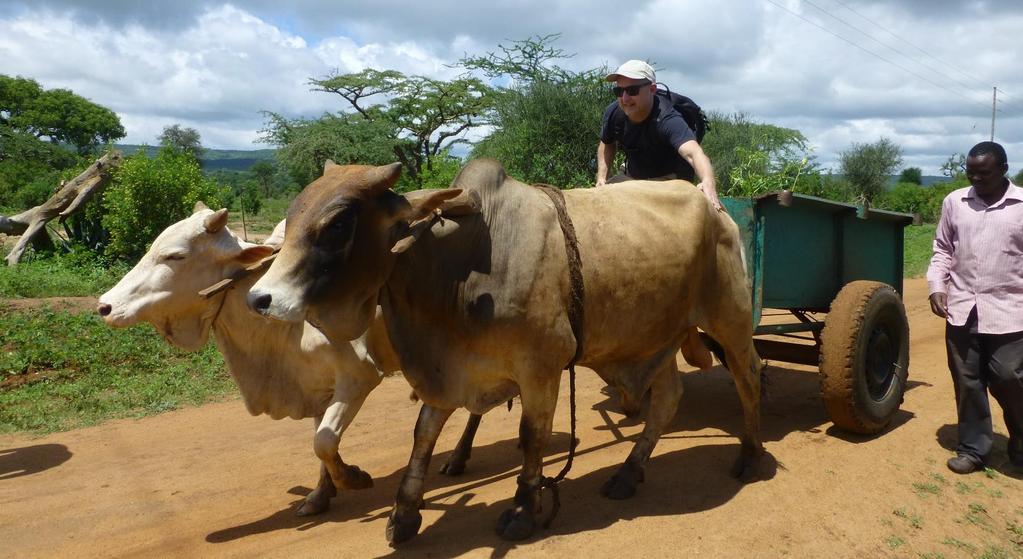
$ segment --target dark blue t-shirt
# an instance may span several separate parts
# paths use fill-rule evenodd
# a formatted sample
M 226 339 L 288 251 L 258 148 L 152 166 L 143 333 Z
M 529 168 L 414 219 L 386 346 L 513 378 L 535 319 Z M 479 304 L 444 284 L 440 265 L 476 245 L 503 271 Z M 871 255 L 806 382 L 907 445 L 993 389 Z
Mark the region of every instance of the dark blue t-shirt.
M 604 112 L 600 140 L 607 144 L 614 144 L 626 154 L 626 173 L 634 179 L 647 179 L 659 177 L 673 173 L 679 178 L 690 181 L 695 179 L 695 171 L 678 153 L 678 148 L 687 141 L 696 140 L 695 135 L 683 118 L 672 106 L 656 95 L 650 115 L 642 122 L 637 124 L 629 120 L 616 102 L 612 102 Z

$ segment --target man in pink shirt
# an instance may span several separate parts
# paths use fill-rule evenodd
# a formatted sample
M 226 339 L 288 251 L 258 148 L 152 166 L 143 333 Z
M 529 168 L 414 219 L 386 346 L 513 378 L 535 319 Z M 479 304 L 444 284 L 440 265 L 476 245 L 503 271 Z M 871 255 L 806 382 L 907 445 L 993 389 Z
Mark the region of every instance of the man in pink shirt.
M 933 247 L 934 252 L 927 274 L 932 312 L 946 320 L 946 343 L 949 367 L 954 381 L 958 418 L 959 441 L 956 456 L 948 460 L 948 469 L 963 475 L 984 468 L 994 444 L 988 389 L 1001 406 L 1009 435 L 1007 450 L 1012 465 L 1023 468 L 1023 190 L 1005 177 L 1008 167 L 1005 149 L 995 142 L 983 142 L 970 149 L 965 170 L 972 186 L 951 192 L 944 200 Z

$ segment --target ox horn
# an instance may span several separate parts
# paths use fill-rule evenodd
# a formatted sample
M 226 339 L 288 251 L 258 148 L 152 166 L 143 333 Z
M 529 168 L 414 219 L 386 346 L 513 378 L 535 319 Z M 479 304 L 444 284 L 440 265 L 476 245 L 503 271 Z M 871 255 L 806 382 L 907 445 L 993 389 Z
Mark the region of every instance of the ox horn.
M 398 180 L 401 174 L 402 167 L 401 163 L 393 163 L 388 165 L 377 167 L 368 172 L 365 177 L 368 183 L 372 186 L 374 191 L 384 191 L 392 188 Z
M 226 226 L 228 218 L 228 211 L 225 207 L 216 211 L 204 220 L 204 227 L 207 233 L 213 234 L 218 232 Z

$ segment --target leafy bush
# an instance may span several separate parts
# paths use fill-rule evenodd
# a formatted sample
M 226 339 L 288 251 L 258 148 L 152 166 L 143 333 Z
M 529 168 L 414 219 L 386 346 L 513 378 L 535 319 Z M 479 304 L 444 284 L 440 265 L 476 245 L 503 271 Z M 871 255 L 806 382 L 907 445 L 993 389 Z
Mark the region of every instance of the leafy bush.
M 217 183 L 204 177 L 196 160 L 188 154 L 166 148 L 160 150 L 154 159 L 150 159 L 141 151 L 128 158 L 116 172 L 112 182 L 104 192 L 102 224 L 111 236 L 104 254 L 117 258 L 133 259 L 142 255 L 155 237 L 169 225 L 189 215 L 195 203 L 202 200 L 212 207 L 220 207 L 224 195 Z
M 42 258 L 27 258 L 14 267 L 0 266 L 0 298 L 73 296 L 95 296 L 109 289 L 128 271 L 129 267 L 126 263 L 110 264 L 105 258 L 87 250 L 81 250 L 63 254 L 56 254 Z

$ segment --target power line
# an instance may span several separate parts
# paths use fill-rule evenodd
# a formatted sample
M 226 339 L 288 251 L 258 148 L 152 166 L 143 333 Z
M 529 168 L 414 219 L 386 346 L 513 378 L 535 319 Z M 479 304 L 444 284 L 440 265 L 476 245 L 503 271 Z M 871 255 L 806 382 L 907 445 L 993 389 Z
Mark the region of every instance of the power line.
M 986 104 L 970 98 L 960 93 L 915 72 L 868 49 L 858 44 L 843 36 L 838 34 L 798 13 L 793 11 L 773 0 L 765 0 L 769 3 L 791 14 L 837 38 L 879 59 L 937 87 L 987 109 L 990 109 Z
M 872 41 L 903 57 L 922 66 L 959 85 L 969 92 L 974 86 L 966 84 L 954 77 L 944 72 L 941 68 L 937 68 L 920 60 L 916 60 L 905 53 L 888 44 L 881 41 L 868 32 L 848 22 L 842 18 L 830 12 L 817 4 L 812 0 L 802 0 L 806 3 L 846 26 L 856 31 L 865 36 Z M 872 22 L 876 25 L 880 26 L 879 24 Z
M 861 18 L 876 26 L 890 35 L 912 47 L 926 56 L 942 64 L 947 66 L 968 78 L 975 81 L 982 82 L 983 80 L 964 71 L 955 66 L 940 59 L 930 54 L 922 48 L 903 38 L 894 32 L 888 29 L 876 21 L 868 17 L 857 10 L 849 6 L 848 3 L 842 0 L 834 0 L 846 9 L 854 13 Z

